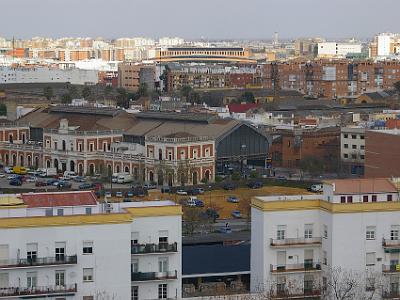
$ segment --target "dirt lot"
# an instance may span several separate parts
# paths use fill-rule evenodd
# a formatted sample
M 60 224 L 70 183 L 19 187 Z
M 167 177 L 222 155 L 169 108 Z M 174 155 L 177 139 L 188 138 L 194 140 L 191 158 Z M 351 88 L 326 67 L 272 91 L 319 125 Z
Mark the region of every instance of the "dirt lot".
M 259 189 L 239 188 L 232 191 L 226 191 L 222 189 L 214 190 L 210 192 L 206 191 L 205 194 L 197 196 L 200 200 L 204 201 L 205 207 L 212 207 L 218 210 L 221 218 L 230 218 L 232 210 L 240 210 L 243 216 L 247 215 L 249 205 L 251 197 L 256 196 L 281 195 L 310 194 L 310 193 L 303 189 L 277 186 L 268 186 Z M 177 202 L 182 199 L 188 198 L 188 196 L 181 196 L 174 194 L 162 194 L 157 190 L 149 191 L 149 195 L 147 199 L 171 200 Z M 231 203 L 227 202 L 227 197 L 231 195 L 238 197 L 240 201 L 239 203 Z

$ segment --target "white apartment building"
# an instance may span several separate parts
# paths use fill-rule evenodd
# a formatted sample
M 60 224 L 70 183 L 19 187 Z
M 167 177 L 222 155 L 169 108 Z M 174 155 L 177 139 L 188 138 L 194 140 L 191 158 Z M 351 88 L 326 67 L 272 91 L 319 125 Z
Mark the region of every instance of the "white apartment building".
M 398 299 L 400 292 L 399 288 L 400 272 L 400 208 L 399 195 L 394 185 L 387 179 L 330 180 L 324 183 L 323 194 L 317 195 L 303 195 L 256 197 L 252 201 L 251 291 L 256 293 L 260 291 L 270 291 L 276 299 L 307 299 L 329 294 L 329 283 L 333 276 L 331 270 L 339 267 L 345 272 L 351 271 L 360 283 L 358 293 L 361 299 L 366 299 L 361 295 L 368 292 L 373 282 L 379 278 L 382 284 L 376 292 L 373 299 Z
M 83 85 L 94 85 L 98 83 L 98 70 L 68 69 L 54 69 L 41 67 L 39 68 L 20 68 L 0 67 L 0 84 L 19 83 L 66 83 L 68 82 L 72 84 Z
M 348 127 L 341 127 L 341 146 L 340 150 L 341 156 L 341 160 L 344 167 L 349 168 L 349 171 L 353 174 L 364 175 L 365 149 L 365 128 L 354 126 L 350 126 Z
M 392 39 L 394 35 L 390 33 L 382 33 L 377 36 L 377 55 L 380 56 L 389 56 L 391 53 L 391 45 Z
M 162 299 L 181 299 L 181 207 L 170 201 L 158 201 L 99 204 L 92 192 L 34 193 L 7 196 L 1 195 L 0 201 L 0 299 L 45 298 L 61 300 L 71 299 L 82 300 L 107 299 L 123 300 Z
M 318 56 L 336 56 L 345 57 L 347 54 L 352 53 L 361 53 L 362 51 L 362 45 L 359 43 L 348 43 L 326 42 L 320 42 L 322 43 L 318 43 Z

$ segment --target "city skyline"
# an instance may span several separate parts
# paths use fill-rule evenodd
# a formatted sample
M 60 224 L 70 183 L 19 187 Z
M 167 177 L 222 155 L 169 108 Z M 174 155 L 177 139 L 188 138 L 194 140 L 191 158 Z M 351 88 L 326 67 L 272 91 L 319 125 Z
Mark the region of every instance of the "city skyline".
M 280 38 L 287 39 L 300 37 L 321 36 L 329 39 L 354 37 L 361 38 L 368 38 L 379 32 L 396 31 L 396 12 L 400 7 L 400 3 L 392 0 L 383 0 L 378 3 L 370 0 L 363 1 L 355 0 L 350 1 L 338 0 L 330 4 L 312 0 L 308 0 L 300 2 L 288 0 L 271 3 L 259 0 L 249 0 L 244 7 L 237 1 L 220 0 L 217 4 L 211 0 L 206 0 L 198 4 L 188 3 L 182 0 L 158 1 L 152 3 L 123 0 L 114 1 L 112 5 L 104 0 L 79 2 L 75 0 L 66 1 L 62 0 L 56 2 L 48 0 L 33 1 L 17 0 L 12 2 L 3 3 L 2 10 L 7 13 L 0 20 L 1 36 L 25 39 L 37 36 L 45 36 L 55 38 L 66 36 L 76 37 L 85 36 L 110 38 L 144 36 L 155 38 L 165 36 L 178 36 L 188 39 L 247 39 L 251 40 L 264 39 L 271 39 L 274 32 L 279 32 Z M 379 23 L 371 22 L 378 12 L 389 5 L 391 9 L 386 11 Z

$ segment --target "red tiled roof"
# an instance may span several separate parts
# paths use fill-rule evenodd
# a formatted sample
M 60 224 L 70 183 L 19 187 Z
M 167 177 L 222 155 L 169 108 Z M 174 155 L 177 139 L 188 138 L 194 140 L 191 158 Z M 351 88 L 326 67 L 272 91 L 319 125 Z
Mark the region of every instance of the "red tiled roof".
M 299 124 L 310 125 L 317 125 L 317 120 L 315 119 L 300 119 L 299 122 Z
M 97 202 L 95 194 L 91 191 L 78 191 L 74 192 L 59 192 L 37 193 L 25 193 L 21 195 L 23 201 L 29 208 L 42 207 L 72 206 L 91 205 L 96 205 Z
M 375 178 L 371 179 L 348 179 L 328 180 L 324 182 L 332 185 L 335 184 L 335 189 L 334 194 L 357 194 L 380 193 L 396 193 L 397 190 L 393 183 L 388 179 L 384 178 Z
M 228 107 L 230 112 L 233 113 L 244 113 L 251 109 L 257 108 L 258 106 L 258 104 L 251 103 L 247 103 L 245 104 L 229 104 Z

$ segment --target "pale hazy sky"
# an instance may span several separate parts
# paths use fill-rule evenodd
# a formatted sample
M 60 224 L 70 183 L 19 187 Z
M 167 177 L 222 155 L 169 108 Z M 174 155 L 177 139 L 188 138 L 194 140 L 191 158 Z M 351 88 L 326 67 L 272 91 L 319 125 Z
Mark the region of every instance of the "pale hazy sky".
M 346 37 L 369 37 L 382 31 L 400 32 L 400 0 L 0 0 L 0 36 L 22 38 L 37 36 L 61 37 L 66 36 L 83 36 L 112 38 L 119 37 L 147 36 L 155 38 L 162 36 L 178 36 L 191 39 L 203 37 L 213 39 L 221 38 L 270 39 L 276 30 L 282 38 L 321 36 L 329 38 Z

